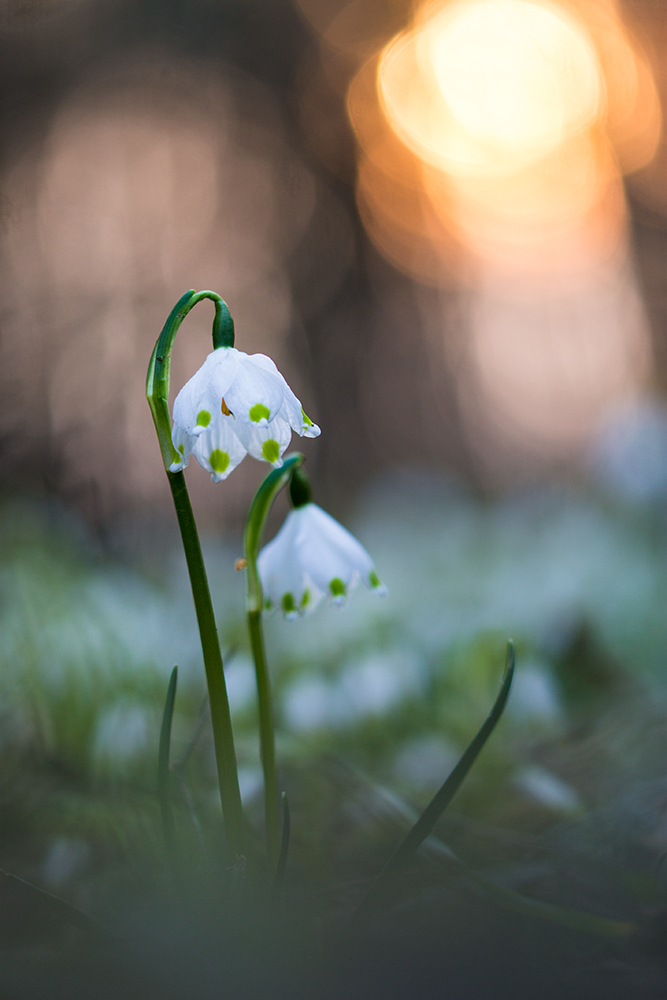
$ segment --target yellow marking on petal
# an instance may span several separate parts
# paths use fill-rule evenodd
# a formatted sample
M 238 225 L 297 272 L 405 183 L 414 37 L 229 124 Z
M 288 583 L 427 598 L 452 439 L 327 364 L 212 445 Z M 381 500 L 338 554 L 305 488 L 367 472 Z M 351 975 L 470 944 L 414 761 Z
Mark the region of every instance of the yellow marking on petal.
M 261 403 L 257 403 L 249 409 L 249 417 L 252 422 L 259 423 L 264 418 L 268 421 L 270 418 L 271 413 L 270 409 Z
M 209 460 L 211 467 L 214 472 L 219 474 L 224 473 L 228 466 L 230 461 L 230 457 L 228 453 L 220 449 L 214 449 L 209 456 Z
M 280 447 L 278 442 L 273 439 L 269 439 L 262 444 L 262 454 L 265 459 L 266 460 L 271 463 L 276 462 L 280 456 Z
M 285 613 L 291 613 L 295 611 L 296 607 L 294 599 L 293 594 L 288 592 L 282 596 L 281 603 L 282 608 Z
M 232 414 L 227 405 L 223 396 L 221 403 L 221 411 L 223 415 L 227 416 L 231 416 Z

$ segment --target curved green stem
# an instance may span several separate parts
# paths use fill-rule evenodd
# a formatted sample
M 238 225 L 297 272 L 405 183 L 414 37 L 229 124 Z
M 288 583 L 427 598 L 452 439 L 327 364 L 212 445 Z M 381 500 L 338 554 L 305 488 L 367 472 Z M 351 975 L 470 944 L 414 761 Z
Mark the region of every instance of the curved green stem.
M 212 336 L 214 349 L 221 347 L 234 347 L 234 324 L 227 305 L 217 293 L 207 290 L 196 292 L 190 289 L 181 298 L 172 310 L 159 336 L 149 363 L 146 387 L 146 394 L 153 417 L 164 463 L 167 472 L 173 462 L 178 461 L 180 457 L 174 448 L 171 439 L 171 423 L 168 405 L 171 354 L 176 335 L 184 318 L 197 303 L 207 298 L 214 302 L 215 308 Z
M 229 852 L 234 856 L 244 854 L 244 828 L 231 717 L 221 654 L 208 582 L 195 521 L 183 472 L 172 473 L 169 466 L 179 458 L 171 442 L 171 423 L 168 405 L 171 353 L 176 335 L 185 316 L 197 303 L 206 298 L 213 300 L 215 307 L 213 330 L 213 348 L 234 346 L 234 326 L 228 307 L 216 292 L 189 290 L 179 301 L 171 312 L 155 346 L 148 368 L 146 394 L 153 417 L 163 459 L 173 498 L 185 553 L 199 629 L 208 688 L 219 786 Z
M 288 483 L 293 473 L 304 461 L 304 455 L 296 453 L 286 458 L 281 468 L 273 470 L 260 486 L 251 505 L 246 524 L 244 539 L 245 556 L 247 567 L 247 611 L 249 635 L 257 682 L 260 738 L 260 749 L 264 780 L 265 821 L 268 857 L 271 868 L 275 870 L 279 860 L 281 845 L 280 800 L 275 758 L 275 734 L 271 688 L 265 650 L 262 623 L 263 594 L 257 567 L 257 559 L 263 531 L 268 513 L 276 496 Z

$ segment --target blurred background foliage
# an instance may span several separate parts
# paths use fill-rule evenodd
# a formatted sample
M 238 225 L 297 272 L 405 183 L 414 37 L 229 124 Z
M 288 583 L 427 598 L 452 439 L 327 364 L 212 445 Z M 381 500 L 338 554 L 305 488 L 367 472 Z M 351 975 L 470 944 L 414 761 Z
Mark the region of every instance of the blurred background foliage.
M 354 595 L 342 610 L 323 608 L 298 623 L 267 620 L 267 642 L 276 691 L 279 759 L 293 806 L 295 878 L 324 887 L 333 880 L 374 874 L 382 852 L 437 787 L 484 717 L 497 688 L 507 636 L 517 642 L 519 668 L 507 715 L 454 804 L 442 834 L 473 863 L 503 868 L 510 885 L 545 884 L 525 859 L 575 848 L 621 866 L 633 888 L 618 896 L 607 881 L 549 891 L 617 912 L 656 901 L 656 867 L 667 846 L 667 788 L 664 782 L 667 412 L 664 404 L 667 218 L 661 112 L 667 62 L 664 11 L 652 2 L 532 5 L 559 22 L 564 48 L 537 61 L 498 45 L 519 68 L 510 97 L 536 74 L 533 92 L 555 115 L 552 133 L 535 126 L 535 108 L 491 103 L 483 80 L 460 92 L 424 58 L 468 25 L 466 6 L 332 0 L 167 0 L 1 0 L 0 9 L 2 228 L 0 615 L 0 864 L 94 912 L 127 894 L 146 892 L 165 875 L 154 781 L 159 725 L 169 672 L 178 662 L 180 673 L 174 735 L 179 832 L 199 865 L 218 850 L 220 820 L 195 619 L 143 386 L 149 353 L 170 307 L 188 287 L 215 289 L 231 304 L 240 349 L 270 353 L 322 428 L 320 440 L 304 443 L 317 500 L 345 522 L 370 550 L 390 596 Z M 198 467 L 187 470 L 197 516 L 201 520 L 232 701 L 244 800 L 259 837 L 261 792 L 252 671 L 243 624 L 243 574 L 234 572 L 247 505 L 265 470 L 249 461 L 217 488 Z M 179 388 L 207 352 L 210 318 L 204 305 L 189 317 L 176 346 L 172 383 Z M 408 133 L 402 97 L 430 110 L 434 133 Z M 589 88 L 588 106 L 563 69 L 568 59 Z M 470 66 L 485 35 L 473 17 Z M 495 5 L 507 17 L 530 4 Z M 281 500 L 269 529 L 275 531 L 287 507 Z

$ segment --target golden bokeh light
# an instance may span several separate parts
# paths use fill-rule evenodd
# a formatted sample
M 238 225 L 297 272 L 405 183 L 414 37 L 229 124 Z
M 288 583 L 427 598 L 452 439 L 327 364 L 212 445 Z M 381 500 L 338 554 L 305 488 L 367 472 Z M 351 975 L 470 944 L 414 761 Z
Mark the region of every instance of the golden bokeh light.
M 594 51 L 586 38 L 569 20 L 547 8 L 513 0 L 497 0 L 490 7 L 486 0 L 470 3 L 462 3 L 443 12 L 420 37 L 420 42 L 431 65 L 443 96 L 454 117 L 466 132 L 510 148 L 516 153 L 521 149 L 538 154 L 561 142 L 572 130 L 588 124 L 598 116 L 602 100 L 602 83 Z
M 415 259 L 425 255 L 414 246 L 430 242 L 441 267 L 425 265 L 423 280 L 441 282 L 446 270 L 466 268 L 465 256 L 522 267 L 570 267 L 567 233 L 595 259 L 611 254 L 622 242 L 624 214 L 621 174 L 644 165 L 653 156 L 660 136 L 660 109 L 649 65 L 608 2 L 557 5 L 532 0 L 441 0 L 418 6 L 412 25 L 396 36 L 364 66 L 350 87 L 347 107 L 363 152 L 358 189 L 359 203 L 372 236 L 395 263 L 415 275 Z
M 435 16 L 425 16 L 417 29 L 388 46 L 379 62 L 379 84 L 383 106 L 392 125 L 410 138 L 416 149 L 454 173 L 497 173 L 538 158 L 564 141 L 573 132 L 597 120 L 604 102 L 603 82 L 592 45 L 576 25 L 548 8 L 514 0 L 466 0 L 443 7 Z M 417 63 L 418 73 L 410 72 L 413 59 Z
M 463 330 L 446 333 L 444 349 L 457 373 L 457 399 L 471 441 L 482 462 L 502 478 L 518 453 L 535 455 L 535 461 L 558 461 L 582 448 L 609 408 L 640 393 L 650 373 L 649 334 L 628 256 L 624 175 L 649 163 L 658 148 L 661 130 L 660 105 L 649 61 L 623 23 L 614 0 L 427 0 L 417 3 L 409 26 L 379 46 L 354 77 L 348 92 L 348 111 L 359 145 L 357 200 L 365 227 L 378 249 L 398 268 L 423 283 L 458 289 Z

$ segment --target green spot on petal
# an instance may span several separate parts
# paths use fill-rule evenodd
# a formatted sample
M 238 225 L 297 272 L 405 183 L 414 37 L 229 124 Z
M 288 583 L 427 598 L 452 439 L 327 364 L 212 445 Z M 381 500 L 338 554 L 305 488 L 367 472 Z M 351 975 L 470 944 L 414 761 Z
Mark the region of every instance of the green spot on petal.
M 303 420 L 306 426 L 310 427 L 313 426 L 313 422 L 304 411 L 303 407 L 301 407 L 301 412 Z
M 296 611 L 296 607 L 293 594 L 290 592 L 283 594 L 281 601 L 281 607 L 285 613 L 292 613 Z
M 211 413 L 205 410 L 200 410 L 197 415 L 196 426 L 206 427 L 210 424 L 211 420 Z
M 252 421 L 258 423 L 265 417 L 268 421 L 270 417 L 270 411 L 263 403 L 257 403 L 249 409 L 249 416 Z
M 381 586 L 381 582 L 378 577 L 375 571 L 372 569 L 369 575 L 369 580 L 371 587 L 375 588 Z
M 185 447 L 183 443 L 182 443 L 178 445 L 178 451 L 182 456 L 184 453 L 184 447 Z
M 228 453 L 220 449 L 215 449 L 210 453 L 209 460 L 212 470 L 216 473 L 223 474 L 228 466 L 230 461 L 230 457 Z
M 269 439 L 262 444 L 262 454 L 265 459 L 266 460 L 271 463 L 276 462 L 280 456 L 280 452 L 279 443 L 273 439 Z
M 310 591 L 306 588 L 303 593 L 302 598 L 300 604 L 301 608 L 305 608 L 310 601 Z
M 339 578 L 334 578 L 330 581 L 329 588 L 334 597 L 344 596 L 346 593 L 346 586 L 343 581 Z

